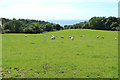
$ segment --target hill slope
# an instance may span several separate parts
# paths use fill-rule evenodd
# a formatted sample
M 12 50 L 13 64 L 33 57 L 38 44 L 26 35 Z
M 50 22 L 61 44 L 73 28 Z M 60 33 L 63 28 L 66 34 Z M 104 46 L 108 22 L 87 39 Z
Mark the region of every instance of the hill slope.
M 2 44 L 3 50 L 2 56 L 3 60 L 3 73 L 4 77 L 9 77 L 34 78 L 32 77 L 37 78 L 37 77 L 42 78 L 98 78 L 96 77 L 105 78 L 117 78 L 118 76 L 118 40 L 113 39 L 118 36 L 118 32 L 116 31 L 110 31 L 90 30 L 83 30 L 79 29 L 73 30 L 75 29 L 72 30 L 67 30 L 52 32 L 41 34 L 3 34 L 3 46 Z M 72 36 L 75 35 L 75 39 L 73 41 L 67 37 L 70 35 Z M 51 40 L 51 35 L 57 35 L 56 39 L 55 40 Z M 96 36 L 104 36 L 105 38 L 104 39 L 98 38 L 97 40 Z M 65 38 L 64 39 L 60 38 L 60 36 L 64 36 Z M 80 37 L 81 35 L 85 35 L 85 37 Z M 34 35 L 38 35 L 35 38 Z M 24 36 L 27 35 L 27 37 Z

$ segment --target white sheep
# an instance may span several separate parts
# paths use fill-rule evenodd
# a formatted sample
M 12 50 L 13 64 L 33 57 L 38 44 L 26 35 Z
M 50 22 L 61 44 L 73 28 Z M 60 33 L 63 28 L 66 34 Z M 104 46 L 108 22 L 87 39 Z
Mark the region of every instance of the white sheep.
M 55 37 L 51 37 L 51 40 L 55 39 L 53 38 Z
M 34 37 L 37 37 L 37 35 L 34 35 Z
M 55 36 L 52 35 L 51 40 L 56 38 L 55 37 Z
M 70 34 L 69 37 L 70 38 L 71 38 Z
M 55 39 L 55 36 L 52 37 Z
M 98 38 L 99 38 L 99 36 L 95 37 Z
M 115 39 L 116 40 L 117 40 L 116 36 Z
M 27 37 L 27 35 L 24 36 Z
M 71 37 L 72 40 L 74 40 L 74 37 Z

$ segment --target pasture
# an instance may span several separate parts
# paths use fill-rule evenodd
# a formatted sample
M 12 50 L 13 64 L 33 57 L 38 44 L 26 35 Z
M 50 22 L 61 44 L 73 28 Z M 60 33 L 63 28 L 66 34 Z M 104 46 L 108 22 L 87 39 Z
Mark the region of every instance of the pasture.
M 51 32 L 40 34 L 3 34 L 2 37 L 2 66 L 3 70 L 2 71 L 2 76 L 5 78 L 12 78 L 10 77 L 17 78 L 118 78 L 118 38 L 116 41 L 114 37 L 118 37 L 118 32 L 116 31 L 105 31 L 97 30 L 77 29 L 73 29 L 71 30 L 65 30 L 61 31 Z M 74 34 L 75 36 L 74 40 L 70 40 L 69 35 L 73 36 Z M 50 40 L 52 35 L 57 36 L 54 40 Z M 96 36 L 104 36 L 104 39 L 100 38 L 96 38 Z M 85 37 L 80 37 L 81 35 L 85 35 Z M 64 39 L 59 37 L 64 36 Z M 24 36 L 27 35 L 27 37 Z

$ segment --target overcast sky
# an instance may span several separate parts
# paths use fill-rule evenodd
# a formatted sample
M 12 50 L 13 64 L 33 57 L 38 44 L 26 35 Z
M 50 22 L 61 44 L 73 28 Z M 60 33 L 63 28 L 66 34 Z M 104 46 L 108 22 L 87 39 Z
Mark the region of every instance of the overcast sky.
M 14 18 L 34 19 L 45 20 L 61 20 L 78 19 L 87 20 L 94 16 L 104 16 L 108 17 L 109 16 L 113 16 L 117 17 L 118 15 L 118 1 L 120 0 L 0 0 L 0 17 L 11 18 L 11 19 Z

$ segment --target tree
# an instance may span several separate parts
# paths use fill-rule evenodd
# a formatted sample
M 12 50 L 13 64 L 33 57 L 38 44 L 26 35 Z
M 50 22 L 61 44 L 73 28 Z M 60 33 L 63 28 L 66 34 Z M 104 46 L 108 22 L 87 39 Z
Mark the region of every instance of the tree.
M 105 29 L 105 17 L 92 17 L 89 21 L 89 26 L 94 29 Z
M 120 25 L 116 22 L 112 22 L 113 23 L 109 26 L 112 27 L 110 28 L 117 27 Z
M 12 21 L 6 22 L 3 26 L 5 30 L 7 29 L 11 32 L 17 32 L 15 33 L 22 32 L 23 32 L 23 27 L 24 27 L 21 21 L 14 20 Z
M 116 17 L 111 17 L 111 16 L 107 18 L 105 24 L 105 28 L 108 29 L 112 29 L 113 22 L 118 22 L 118 21 Z
M 83 24 L 82 28 L 87 29 L 89 28 L 89 24 L 88 23 L 84 23 L 84 26 Z
M 67 25 L 64 25 L 64 29 L 69 29 Z
M 34 33 L 34 31 L 32 27 L 29 27 L 25 28 L 25 33 Z
M 45 25 L 45 31 L 53 31 L 53 27 L 52 24 L 49 23 Z
M 61 28 L 62 27 L 58 24 L 56 24 L 56 30 L 60 30 Z

